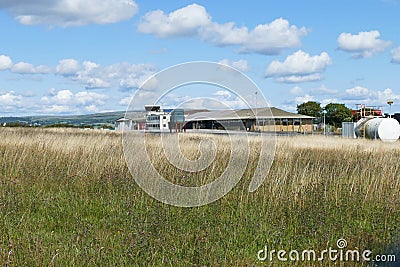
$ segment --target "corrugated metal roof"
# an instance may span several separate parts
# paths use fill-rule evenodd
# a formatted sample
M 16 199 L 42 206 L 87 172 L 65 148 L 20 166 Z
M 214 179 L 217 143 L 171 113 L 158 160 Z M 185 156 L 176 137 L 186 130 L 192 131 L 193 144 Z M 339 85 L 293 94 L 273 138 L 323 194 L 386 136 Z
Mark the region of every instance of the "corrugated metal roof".
M 271 107 L 270 109 L 262 108 L 253 109 L 231 110 L 217 110 L 201 112 L 193 113 L 187 116 L 186 121 L 214 120 L 226 120 L 249 119 L 253 119 L 257 116 L 258 119 L 310 119 L 314 118 L 314 117 L 288 112 L 277 108 Z

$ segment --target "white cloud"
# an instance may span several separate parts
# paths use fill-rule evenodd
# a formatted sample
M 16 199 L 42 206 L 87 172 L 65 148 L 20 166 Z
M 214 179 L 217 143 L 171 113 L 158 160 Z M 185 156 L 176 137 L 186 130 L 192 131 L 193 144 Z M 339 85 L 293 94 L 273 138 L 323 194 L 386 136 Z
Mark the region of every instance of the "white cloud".
M 0 56 L 0 71 L 2 70 L 6 70 L 11 68 L 13 64 L 11 58 L 9 56 L 1 55 Z
M 391 62 L 394 63 L 400 64 L 400 47 L 396 47 L 398 48 L 393 49 L 391 52 L 392 59 Z
M 391 88 L 387 88 L 383 90 L 373 90 L 359 86 L 355 86 L 357 87 L 350 88 L 345 91 L 346 95 L 343 96 L 342 100 L 349 104 L 366 103 L 373 105 L 378 105 L 387 106 L 387 99 L 392 99 L 400 101 L 400 95 L 394 93 Z
M 19 62 L 15 64 L 13 64 L 12 60 L 9 56 L 1 55 L 0 56 L 0 71 L 5 70 L 10 70 L 15 73 L 22 74 L 47 74 L 52 73 L 52 69 L 49 67 L 44 65 L 34 66 L 33 64 L 24 62 Z
M 305 76 L 293 75 L 281 77 L 276 78 L 276 81 L 280 83 L 300 83 L 318 81 L 322 79 L 322 78 L 321 74 L 317 73 L 316 74 L 304 75 Z
M 336 98 L 325 98 L 320 101 L 321 102 L 321 106 L 324 107 L 328 104 L 333 103 L 340 103 L 343 101 L 340 101 Z
M 368 96 L 370 94 L 370 90 L 366 88 L 359 86 L 354 87 L 349 89 L 346 89 L 346 93 L 353 96 L 360 97 Z
M 19 62 L 12 66 L 11 71 L 15 73 L 24 74 L 48 74 L 52 72 L 51 68 L 48 67 L 43 65 L 40 65 L 36 67 L 33 65 L 29 63 L 23 62 Z
M 69 106 L 73 107 L 88 106 L 96 104 L 101 106 L 105 105 L 105 102 L 109 97 L 106 95 L 92 92 L 82 91 L 74 94 L 71 90 L 63 90 L 57 91 L 53 88 L 51 88 L 49 96 L 43 96 L 41 99 L 42 103 L 60 106 Z
M 85 109 L 86 110 L 89 112 L 98 112 L 99 109 L 94 105 L 92 104 L 93 105 L 86 106 Z
M 391 41 L 386 41 L 379 39 L 380 35 L 380 31 L 373 30 L 368 32 L 359 32 L 358 34 L 342 33 L 339 36 L 337 40 L 338 42 L 338 49 L 351 53 L 352 57 L 357 58 L 366 58 L 382 52 L 392 45 Z
M 71 107 L 64 105 L 51 105 L 49 106 L 43 107 L 40 111 L 40 112 L 48 114 L 69 113 L 75 113 L 76 111 L 76 110 L 71 108 Z
M 109 99 L 107 95 L 91 92 L 83 91 L 75 94 L 75 96 L 77 103 L 84 105 L 90 104 L 105 105 L 105 100 Z
M 152 75 L 157 71 L 156 67 L 150 64 L 142 64 L 118 63 L 107 66 L 103 66 L 94 62 L 89 61 L 85 61 L 81 63 L 75 59 L 70 58 L 60 60 L 57 66 L 54 69 L 44 65 L 34 66 L 33 64 L 25 62 L 19 62 L 13 65 L 11 58 L 4 55 L 0 55 L 0 71 L 10 69 L 12 72 L 20 74 L 47 74 L 54 73 L 81 84 L 87 89 L 119 87 L 125 90 L 128 90 L 139 87 Z M 238 67 L 244 68 L 246 62 L 243 61 L 233 62 Z
M 81 69 L 80 65 L 78 61 L 74 59 L 62 59 L 64 60 L 60 60 L 59 63 L 56 68 L 56 72 L 59 74 L 66 76 L 75 74 Z
M 300 50 L 289 56 L 283 62 L 277 61 L 273 61 L 268 67 L 265 72 L 265 77 L 277 77 L 277 82 L 285 82 L 289 83 L 304 82 L 320 80 L 322 79 L 321 72 L 325 71 L 328 65 L 332 64 L 332 60 L 328 54 L 329 53 L 323 52 L 319 55 L 311 56 L 303 51 Z
M 242 108 L 247 108 L 247 106 L 245 102 L 238 96 L 237 95 L 232 93 L 227 90 L 217 90 L 210 99 L 210 103 L 203 103 L 203 107 L 206 108 L 210 108 L 208 109 L 215 108 L 220 109 L 226 107 L 233 109 Z
M 280 53 L 285 49 L 301 46 L 301 37 L 308 35 L 308 30 L 303 27 L 299 28 L 294 25 L 290 25 L 288 21 L 282 18 L 277 19 L 268 24 L 259 24 L 253 29 L 249 29 L 245 26 L 236 26 L 235 22 L 230 22 L 221 24 L 213 21 L 207 11 L 204 7 L 196 4 L 192 4 L 167 14 L 160 10 L 152 11 L 144 15 L 138 26 L 138 30 L 144 33 L 153 34 L 161 38 L 166 38 L 178 36 L 193 36 L 217 46 L 236 45 L 240 47 L 238 52 L 247 53 L 257 53 L 271 55 Z
M 64 27 L 85 25 L 90 24 L 108 24 L 130 19 L 137 13 L 138 8 L 136 3 L 131 0 L 56 0 L 52 1 L 46 0 L 26 1 L 4 0 L 0 2 L 0 8 L 6 9 L 19 23 L 27 25 L 44 24 L 52 26 L 60 26 Z
M 41 99 L 41 108 L 39 112 L 48 114 L 69 113 L 82 113 L 83 111 L 90 112 L 99 112 L 99 106 L 104 106 L 109 98 L 110 97 L 106 95 L 93 92 L 82 91 L 80 92 L 74 93 L 70 90 L 57 90 L 53 88 L 50 91 L 49 95 L 43 96 Z
M 132 96 L 128 96 L 123 98 L 119 101 L 119 105 L 124 106 L 128 106 L 132 98 Z
M 303 89 L 301 87 L 297 86 L 294 87 L 290 90 L 290 94 L 295 95 L 300 95 L 304 93 Z
M 196 4 L 192 4 L 174 11 L 166 15 L 163 11 L 159 10 L 149 12 L 144 15 L 138 27 L 138 30 L 144 33 L 150 33 L 162 38 L 177 36 L 188 36 L 195 35 L 199 27 L 207 25 L 211 22 L 211 19 L 204 7 Z
M 279 18 L 268 24 L 261 24 L 257 25 L 254 29 L 248 32 L 247 37 L 242 41 L 240 51 L 247 53 L 254 52 L 262 54 L 271 55 L 279 54 L 285 49 L 297 47 L 301 46 L 301 37 L 307 35 L 308 31 L 305 27 L 299 28 L 294 25 L 290 25 L 288 20 L 281 18 Z
M 102 88 L 106 88 L 111 87 L 111 83 L 104 80 L 106 77 L 102 67 L 98 64 L 89 61 L 85 61 L 82 63 L 83 67 L 81 65 L 77 60 L 73 59 L 62 59 L 56 68 L 57 73 L 73 80 L 78 81 L 84 85 L 86 89 Z
M 156 68 L 150 64 L 141 64 L 119 63 L 107 66 L 103 66 L 99 64 L 89 61 L 84 61 L 81 65 L 76 59 L 65 59 L 60 61 L 59 65 L 56 68 L 57 73 L 65 77 L 78 82 L 85 86 L 86 89 L 109 88 L 114 86 L 123 88 L 124 90 L 128 90 L 140 87 L 146 80 L 148 78 L 156 72 Z
M 35 73 L 35 68 L 32 64 L 23 62 L 19 62 L 14 65 L 11 70 L 16 73 L 27 74 Z
M 260 24 L 250 31 L 246 26 L 238 27 L 232 22 L 221 24 L 214 22 L 206 26 L 201 28 L 199 34 L 201 39 L 218 46 L 239 45 L 239 52 L 246 53 L 257 53 L 269 55 L 273 55 L 281 53 L 285 49 L 297 47 L 301 45 L 301 37 L 305 36 L 309 31 L 304 27 L 300 28 L 294 25 L 290 25 L 286 19 L 279 18 L 268 24 Z
M 297 111 L 297 106 L 295 105 L 287 104 L 283 104 L 281 107 L 283 110 L 296 113 Z
M 218 46 L 239 45 L 243 44 L 248 37 L 249 33 L 247 27 L 236 27 L 235 23 L 230 22 L 223 24 L 219 24 L 214 22 L 202 28 L 199 33 L 200 38 Z
M 152 79 L 149 81 L 146 80 L 150 77 L 155 73 L 157 69 L 153 65 L 149 64 L 135 64 L 121 63 L 117 64 L 111 66 L 111 69 L 115 69 L 116 72 L 119 73 L 119 81 L 120 79 L 119 85 L 126 90 L 137 88 L 143 85 L 144 82 L 146 82 L 144 89 L 151 89 L 157 86 L 157 79 Z
M 294 102 L 295 100 L 295 103 L 299 104 L 304 103 L 310 101 L 315 101 L 315 100 L 314 96 L 313 96 L 306 94 L 307 95 L 295 97 Z
M 0 107 L 4 107 L 17 106 L 21 105 L 22 96 L 21 95 L 17 95 L 14 91 L 12 91 L 8 92 L 0 93 Z
M 78 81 L 85 85 L 86 89 L 107 88 L 111 87 L 111 83 L 105 80 L 107 75 L 105 75 L 104 70 L 101 66 L 93 62 L 88 61 L 84 61 L 86 62 L 83 62 L 83 69 L 77 72 L 73 79 Z
M 250 68 L 249 64 L 248 64 L 247 60 L 243 60 L 243 59 L 237 61 L 233 61 L 226 59 L 224 59 L 217 62 L 221 64 L 230 66 L 240 71 L 245 72 L 249 70 Z

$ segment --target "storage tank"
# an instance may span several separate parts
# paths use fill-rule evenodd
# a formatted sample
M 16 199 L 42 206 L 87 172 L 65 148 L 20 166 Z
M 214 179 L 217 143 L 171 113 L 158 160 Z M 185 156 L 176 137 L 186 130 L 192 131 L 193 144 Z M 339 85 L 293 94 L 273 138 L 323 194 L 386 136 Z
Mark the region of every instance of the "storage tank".
M 398 121 L 394 119 L 390 118 L 373 118 L 359 124 L 356 128 L 356 133 L 357 137 L 363 137 L 365 133 L 365 138 L 376 139 L 380 138 L 383 142 L 394 142 L 398 140 L 400 135 L 400 125 Z

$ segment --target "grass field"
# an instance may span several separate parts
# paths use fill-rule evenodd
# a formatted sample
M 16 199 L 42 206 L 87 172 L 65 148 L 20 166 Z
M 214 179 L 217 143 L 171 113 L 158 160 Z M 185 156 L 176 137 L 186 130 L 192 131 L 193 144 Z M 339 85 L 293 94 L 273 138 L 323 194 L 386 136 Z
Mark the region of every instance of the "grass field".
M 340 138 L 315 136 L 278 137 L 275 160 L 262 186 L 252 194 L 247 190 L 257 158 L 257 137 L 252 140 L 250 161 L 243 177 L 233 190 L 223 198 L 206 206 L 191 208 L 180 208 L 157 202 L 138 187 L 128 171 L 123 154 L 121 135 L 113 132 L 89 130 L 0 128 L 0 265 L 16 266 L 270 266 L 270 261 L 260 262 L 256 253 L 267 245 L 270 249 L 300 250 L 309 249 L 322 250 L 330 246 L 335 248 L 338 238 L 346 238 L 349 249 L 372 250 L 374 254 L 392 253 L 400 237 L 400 145 L 364 140 L 345 140 Z M 220 135 L 216 141 L 218 154 L 211 166 L 200 173 L 184 173 L 171 167 L 162 157 L 154 163 L 158 170 L 174 182 L 183 185 L 204 184 L 218 177 L 226 163 L 229 139 Z M 367 263 L 347 263 L 326 261 L 320 262 L 285 262 L 285 266 L 297 265 L 302 266 L 365 266 Z M 181 135 L 181 143 L 187 144 L 187 157 L 197 158 L 196 149 L 200 136 L 192 134 Z M 148 143 L 151 153 L 159 153 L 157 138 Z M 276 266 L 283 263 L 275 261 L 271 265 Z

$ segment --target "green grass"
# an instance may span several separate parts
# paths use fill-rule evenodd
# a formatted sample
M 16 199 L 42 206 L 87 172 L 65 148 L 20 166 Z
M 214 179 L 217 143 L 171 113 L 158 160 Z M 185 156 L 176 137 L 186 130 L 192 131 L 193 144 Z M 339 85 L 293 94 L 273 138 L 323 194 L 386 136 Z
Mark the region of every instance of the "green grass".
M 279 138 L 275 160 L 263 185 L 254 194 L 247 191 L 257 156 L 256 144 L 252 149 L 251 160 L 243 178 L 233 190 L 223 198 L 206 206 L 191 208 L 173 207 L 154 200 L 138 187 L 127 169 L 122 151 L 121 135 L 109 132 L 60 129 L 0 129 L 0 264 L 14 266 L 225 266 L 268 266 L 270 262 L 259 262 L 256 254 L 267 243 L 270 249 L 322 250 L 330 246 L 335 248 L 337 239 L 344 238 L 348 241 L 348 248 L 370 249 L 375 253 L 388 253 L 390 245 L 399 240 L 400 226 L 400 168 L 398 162 L 400 151 L 399 143 L 386 144 L 364 140 L 344 140 L 337 138 L 309 137 Z M 226 166 L 225 157 L 218 157 L 214 167 L 215 171 L 206 170 L 201 174 L 187 174 L 187 180 L 213 177 L 221 171 L 216 166 Z M 172 178 L 183 174 L 179 171 L 174 172 L 166 164 L 157 165 L 161 172 L 170 173 Z M 311 266 L 313 262 L 289 262 L 283 265 Z M 192 134 L 182 136 L 184 142 L 193 142 Z M 317 264 L 324 266 L 341 264 L 325 261 Z M 218 145 L 225 146 L 228 141 L 221 136 Z M 359 267 L 366 263 L 350 263 Z M 273 265 L 283 264 L 275 261 Z

